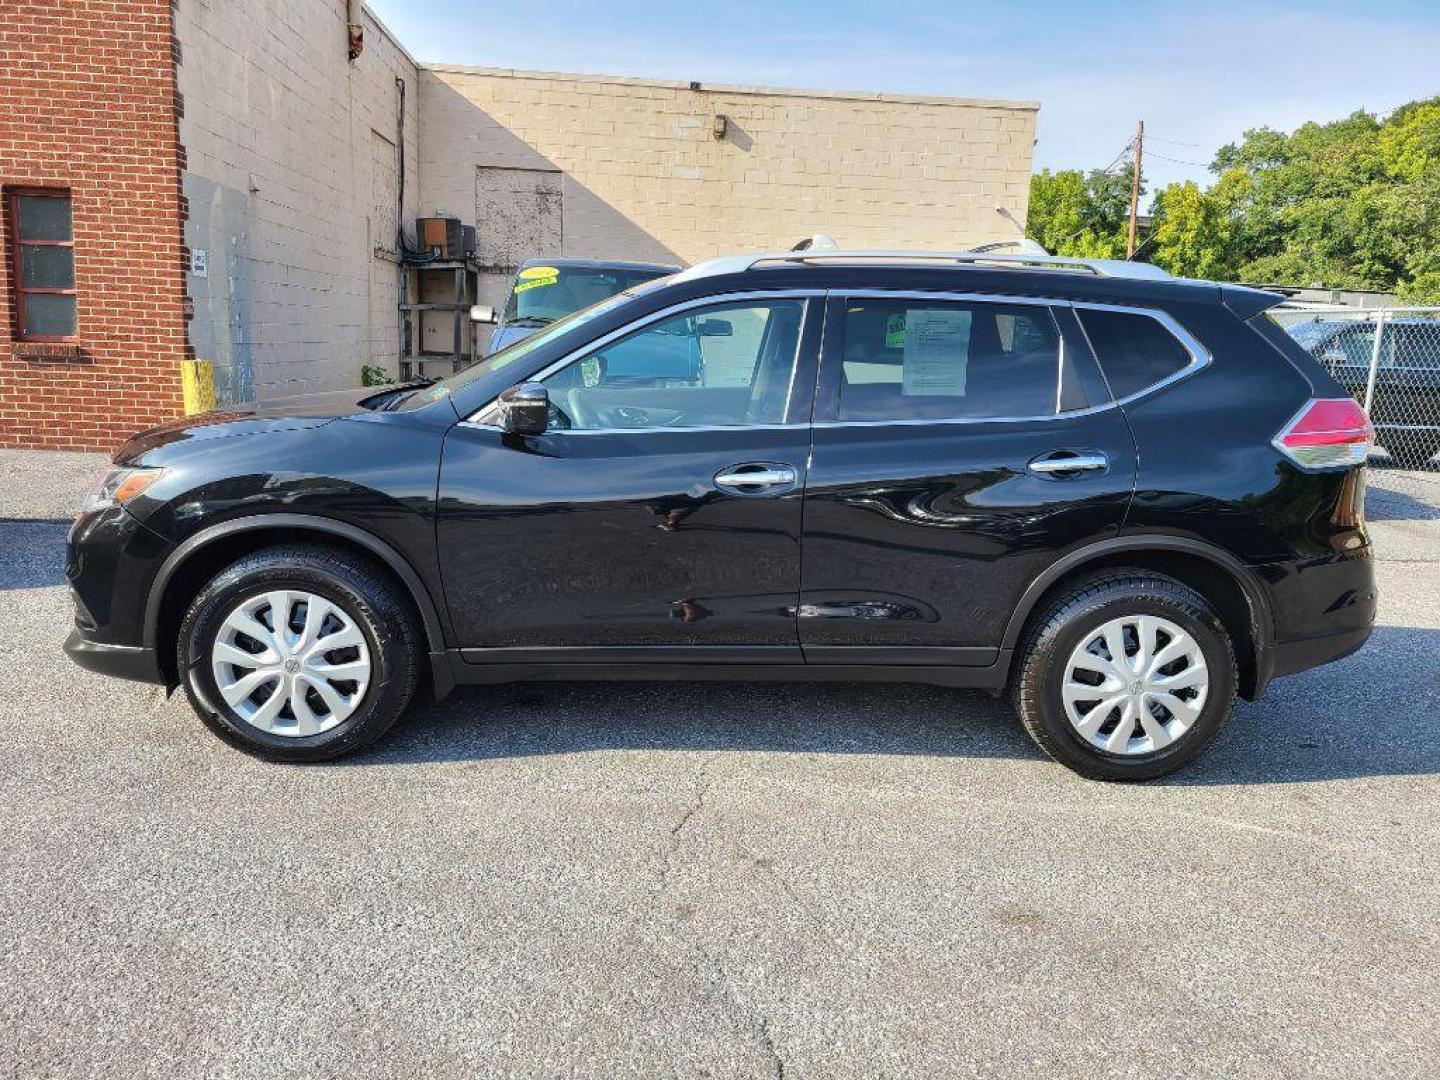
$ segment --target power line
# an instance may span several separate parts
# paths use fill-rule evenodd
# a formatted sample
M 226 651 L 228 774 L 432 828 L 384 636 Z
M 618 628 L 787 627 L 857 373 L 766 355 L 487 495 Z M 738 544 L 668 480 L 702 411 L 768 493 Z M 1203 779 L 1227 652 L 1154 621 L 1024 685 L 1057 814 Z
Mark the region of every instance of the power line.
M 1133 139 L 1126 144 L 1110 163 L 1110 164 L 1100 171 L 1107 173 L 1114 169 L 1131 151 L 1135 144 Z
M 1173 145 L 1204 149 L 1209 148 L 1208 144 L 1201 144 L 1190 142 L 1169 139 L 1152 135 L 1147 136 L 1152 140 Z
M 1161 154 L 1152 150 L 1151 156 L 1171 163 L 1202 168 L 1209 168 L 1209 163 L 1182 160 Z

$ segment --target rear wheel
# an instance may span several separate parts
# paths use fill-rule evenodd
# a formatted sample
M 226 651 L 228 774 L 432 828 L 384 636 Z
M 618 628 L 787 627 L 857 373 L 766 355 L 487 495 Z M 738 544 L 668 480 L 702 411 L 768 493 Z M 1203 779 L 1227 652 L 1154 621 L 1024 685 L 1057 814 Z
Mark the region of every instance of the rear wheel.
M 1208 748 L 1232 713 L 1237 679 L 1232 644 L 1220 618 L 1202 596 L 1174 579 L 1139 570 L 1114 572 L 1081 580 L 1047 605 L 1033 621 L 1022 646 L 1011 698 L 1026 730 L 1047 753 L 1079 774 L 1095 779 L 1136 780 L 1158 777 L 1188 764 Z
M 412 697 L 417 682 L 419 635 L 408 604 L 383 573 L 327 547 L 291 544 L 255 552 L 224 570 L 197 595 L 179 631 L 179 668 L 189 700 L 206 725 L 229 742 L 259 756 L 279 761 L 308 762 L 338 757 L 374 741 L 395 722 Z

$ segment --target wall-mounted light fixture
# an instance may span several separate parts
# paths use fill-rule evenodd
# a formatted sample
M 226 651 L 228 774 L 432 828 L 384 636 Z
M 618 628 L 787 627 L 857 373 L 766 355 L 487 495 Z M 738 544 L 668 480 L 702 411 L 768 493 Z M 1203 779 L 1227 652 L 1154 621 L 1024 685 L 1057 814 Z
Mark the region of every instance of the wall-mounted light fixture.
M 723 140 L 726 136 L 728 129 L 728 117 L 723 114 L 717 114 L 713 117 L 712 128 L 712 133 L 715 139 L 719 140 Z

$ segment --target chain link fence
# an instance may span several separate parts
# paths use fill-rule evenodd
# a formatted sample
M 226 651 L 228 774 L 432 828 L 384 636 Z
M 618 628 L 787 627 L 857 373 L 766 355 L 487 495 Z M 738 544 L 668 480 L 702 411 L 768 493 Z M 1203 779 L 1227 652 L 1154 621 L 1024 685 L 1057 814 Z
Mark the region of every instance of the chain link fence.
M 1294 304 L 1272 309 L 1274 319 L 1365 407 L 1375 427 L 1377 446 L 1385 451 L 1394 464 L 1407 469 L 1440 469 L 1440 307 L 1367 309 Z

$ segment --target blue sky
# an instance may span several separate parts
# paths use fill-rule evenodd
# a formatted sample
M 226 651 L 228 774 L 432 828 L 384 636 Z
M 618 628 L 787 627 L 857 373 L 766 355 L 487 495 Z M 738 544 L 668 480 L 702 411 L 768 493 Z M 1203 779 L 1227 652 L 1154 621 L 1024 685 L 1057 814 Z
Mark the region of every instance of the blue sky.
M 370 5 L 418 59 L 488 66 L 585 72 L 716 82 L 1038 100 L 1041 105 L 1035 166 L 1103 168 L 1124 148 L 1141 116 L 1147 127 L 1147 176 L 1153 186 L 1188 177 L 1203 181 L 1213 149 L 1262 124 L 1287 130 L 1309 119 L 1331 119 L 1361 108 L 1383 112 L 1411 99 L 1440 94 L 1440 0 L 1387 0 L 1386 4 L 1201 0 L 1190 2 L 946 2 L 931 0 L 718 0 L 710 3 L 544 0 L 495 3 L 472 0 L 369 0 Z

